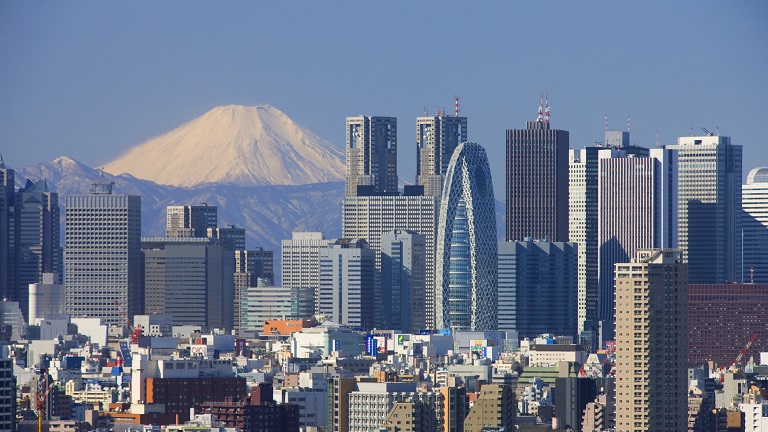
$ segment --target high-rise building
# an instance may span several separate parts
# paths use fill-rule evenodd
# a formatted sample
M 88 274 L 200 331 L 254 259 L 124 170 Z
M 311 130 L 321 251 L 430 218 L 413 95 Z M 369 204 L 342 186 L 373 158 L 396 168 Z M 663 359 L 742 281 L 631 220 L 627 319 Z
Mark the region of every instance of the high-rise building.
M 498 242 L 498 329 L 505 331 L 517 331 L 519 339 L 526 337 L 533 339 L 544 333 L 573 336 L 577 335 L 577 244 L 528 240 L 520 242 Z
M 291 317 L 292 309 L 291 290 L 283 287 L 273 287 L 263 280 L 255 286 L 248 287 L 242 297 L 242 301 L 240 307 L 242 308 L 240 330 L 262 332 L 263 330 L 264 321 L 277 320 L 282 320 Z
M 320 250 L 320 282 L 319 287 L 320 297 L 319 312 L 325 314 L 326 318 L 336 323 L 368 330 L 374 328 L 374 306 L 375 264 L 376 254 L 363 239 L 339 239 L 327 247 Z
M 0 284 L 0 295 L 3 301 L 16 301 L 15 284 L 16 279 L 15 246 L 15 171 L 5 166 L 2 156 L 0 154 L 0 240 Z
M 678 185 L 678 246 L 689 266 L 691 283 L 722 283 L 726 281 L 741 281 L 741 250 L 742 238 L 741 217 L 742 145 L 732 145 L 730 137 L 709 135 L 701 136 L 679 137 L 677 145 L 664 146 L 678 151 L 679 176 Z
M 43 273 L 50 273 L 55 274 L 57 278 L 56 283 L 62 283 L 60 276 L 63 270 L 63 251 L 60 245 L 60 224 L 58 194 L 49 190 L 47 182 L 43 179 L 37 183 L 27 180 L 26 185 L 18 190 L 15 196 L 16 234 L 15 232 L 16 273 L 17 277 L 15 291 L 23 313 L 28 318 L 28 302 L 29 284 L 43 282 Z
M 616 263 L 616 429 L 631 432 L 646 431 L 671 432 L 687 430 L 687 401 L 688 387 L 687 364 L 687 333 L 688 269 L 679 251 L 667 249 L 661 250 L 641 249 L 629 263 Z
M 482 386 L 477 399 L 468 414 L 464 422 L 464 432 L 480 432 L 489 427 L 495 430 L 501 430 L 510 431 L 515 430 L 517 408 L 515 398 L 515 393 L 511 387 L 495 384 L 487 384 Z
M 447 116 L 442 113 L 432 116 L 416 117 L 417 168 L 416 183 L 424 187 L 424 196 L 441 197 L 444 177 L 451 157 L 455 148 L 461 143 L 467 141 L 467 117 Z
M 440 208 L 436 258 L 435 311 L 437 328 L 447 328 L 464 331 L 468 330 L 475 331 L 495 330 L 497 326 L 497 252 L 495 204 L 491 174 L 485 149 L 477 143 L 466 142 L 459 145 L 454 152 L 447 171 Z
M 593 146 L 578 150 L 570 149 L 569 154 L 569 240 L 578 244 L 578 268 L 577 327 L 579 331 L 595 327 L 599 319 L 598 308 L 598 197 L 598 151 L 603 147 Z
M 743 348 L 753 335 L 758 335 L 741 360 L 742 365 L 752 357 L 759 360 L 759 353 L 768 351 L 768 288 L 768 284 L 733 284 L 689 284 L 688 289 L 688 361 L 690 366 L 699 366 L 711 360 L 722 366 L 730 366 Z
M 417 332 L 421 329 L 426 328 L 425 312 L 426 304 L 425 300 L 426 290 L 426 237 L 413 231 L 399 229 L 384 233 L 381 237 L 381 279 L 383 306 L 385 320 L 383 328 L 398 329 L 409 332 Z
M 332 244 L 334 240 L 325 239 L 323 232 L 293 232 L 291 240 L 282 240 L 281 261 L 282 287 L 291 290 L 291 297 L 297 300 L 293 307 L 296 311 L 293 315 L 300 319 L 311 317 L 319 311 L 320 261 L 320 249 Z
M 364 116 L 346 118 L 346 196 L 358 196 L 358 186 L 365 194 L 378 195 L 396 194 L 398 190 L 397 163 L 397 119 L 393 117 Z
M 647 149 L 636 147 L 625 150 L 621 148 L 599 150 L 598 211 L 599 226 L 598 233 L 598 276 L 600 299 L 600 317 L 608 329 L 603 338 L 610 338 L 612 324 L 614 320 L 614 264 L 628 261 L 638 250 L 648 248 L 666 249 L 676 247 L 676 223 L 677 219 L 676 192 L 677 164 L 675 151 L 667 149 Z
M 207 228 L 207 237 L 219 240 L 223 247 L 229 250 L 245 250 L 245 229 L 231 225 L 227 227 Z
M 7 431 L 16 431 L 17 400 L 16 395 L 17 387 L 16 378 L 14 374 L 14 359 L 5 357 L 4 348 L 0 350 L 0 430 Z
M 93 182 L 89 195 L 70 195 L 65 198 L 65 279 L 67 313 L 74 317 L 102 318 L 106 325 L 125 326 L 133 315 L 143 313 L 141 233 L 141 197 L 137 196 L 111 193 L 114 182 L 103 180 Z
M 43 273 L 41 283 L 29 284 L 29 309 L 28 322 L 32 325 L 36 324 L 38 319 L 59 317 L 65 314 L 66 310 L 66 297 L 65 288 L 57 274 L 51 273 Z
M 166 211 L 166 237 L 206 237 L 208 228 L 216 228 L 218 223 L 217 212 L 217 206 L 201 205 L 179 206 L 167 206 Z
M 440 201 L 439 197 L 416 195 L 391 195 L 389 196 L 361 196 L 345 198 L 342 219 L 342 237 L 347 238 L 359 238 L 366 239 L 370 248 L 376 252 L 376 270 L 381 271 L 382 234 L 396 229 L 412 231 L 425 236 L 426 244 L 425 271 L 425 328 L 434 328 L 435 258 L 438 218 Z M 380 327 L 384 327 L 383 304 L 381 293 L 381 281 L 377 280 L 376 298 L 377 310 L 376 321 Z
M 145 265 L 144 280 L 145 314 L 172 314 L 174 325 L 198 325 L 211 329 L 232 329 L 234 325 L 234 300 L 233 296 L 234 254 L 214 239 L 188 237 L 184 238 L 143 238 L 141 244 Z
M 261 248 L 257 248 L 253 250 L 235 250 L 234 298 L 234 316 L 233 323 L 236 330 L 240 330 L 242 303 L 249 287 L 256 287 L 259 279 L 265 280 L 269 286 L 273 286 L 274 282 L 273 257 L 273 251 L 268 251 Z
M 517 241 L 526 238 L 535 238 L 558 242 L 568 241 L 568 205 L 569 169 L 568 165 L 569 135 L 568 131 L 551 129 L 549 122 L 549 108 L 547 103 L 546 117 L 542 117 L 542 106 L 539 107 L 539 116 L 536 122 L 527 122 L 526 129 L 514 129 L 506 131 L 506 241 Z
M 750 171 L 747 177 L 747 182 L 742 187 L 743 264 L 743 281 L 763 284 L 768 282 L 768 167 L 759 167 Z

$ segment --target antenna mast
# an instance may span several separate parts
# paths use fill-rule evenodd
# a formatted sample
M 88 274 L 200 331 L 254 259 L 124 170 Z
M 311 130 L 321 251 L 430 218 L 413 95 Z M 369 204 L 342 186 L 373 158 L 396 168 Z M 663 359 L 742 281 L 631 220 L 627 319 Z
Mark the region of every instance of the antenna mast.
M 454 98 L 455 102 L 455 117 L 459 118 L 459 97 L 456 97 Z
M 550 116 L 550 109 L 548 103 L 548 93 L 547 92 L 546 97 L 545 120 L 545 124 L 549 124 Z
M 540 104 L 538 110 L 537 122 L 542 122 L 543 120 L 543 92 L 540 99 Z

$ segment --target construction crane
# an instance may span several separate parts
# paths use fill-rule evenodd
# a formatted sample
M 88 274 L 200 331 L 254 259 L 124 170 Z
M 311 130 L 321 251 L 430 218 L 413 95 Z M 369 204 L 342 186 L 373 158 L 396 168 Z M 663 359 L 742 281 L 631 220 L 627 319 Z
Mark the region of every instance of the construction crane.
M 54 386 L 54 380 L 51 379 L 49 384 L 44 389 L 38 386 L 37 400 L 36 407 L 36 412 L 38 420 L 38 426 L 37 431 L 42 432 L 43 420 L 43 407 L 46 400 L 51 390 Z M 51 375 L 47 373 L 47 369 L 41 369 L 40 378 L 41 382 L 47 382 Z
M 739 364 L 739 363 L 750 347 L 754 342 L 759 334 L 755 333 L 747 343 L 741 351 L 736 359 L 733 363 L 731 367 L 733 369 L 735 369 L 736 365 Z

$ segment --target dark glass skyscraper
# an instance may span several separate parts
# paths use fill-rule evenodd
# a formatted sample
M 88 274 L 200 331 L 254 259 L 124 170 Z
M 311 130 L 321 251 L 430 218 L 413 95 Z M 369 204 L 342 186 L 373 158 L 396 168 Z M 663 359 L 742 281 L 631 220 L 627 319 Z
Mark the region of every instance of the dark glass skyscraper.
M 546 118 L 542 118 L 540 106 L 537 122 L 527 122 L 526 129 L 514 129 L 506 131 L 506 241 L 518 241 L 527 238 L 546 239 L 550 241 L 561 242 L 568 241 L 568 203 L 569 169 L 568 165 L 569 135 L 567 131 L 551 129 L 549 124 L 548 107 Z
M 398 193 L 397 162 L 397 121 L 395 117 L 359 116 L 346 118 L 346 196 L 371 195 L 392 195 Z
M 490 170 L 486 153 L 482 146 L 467 141 L 456 148 L 449 164 L 443 189 L 439 221 L 437 246 L 436 305 L 436 327 L 477 331 L 493 330 L 497 329 L 497 250 L 495 216 L 495 204 Z
M 424 187 L 424 195 L 441 197 L 443 182 L 448 165 L 454 150 L 461 143 L 467 141 L 467 117 L 453 117 L 438 113 L 438 115 L 421 117 L 416 118 L 417 164 L 417 172 L 416 183 Z

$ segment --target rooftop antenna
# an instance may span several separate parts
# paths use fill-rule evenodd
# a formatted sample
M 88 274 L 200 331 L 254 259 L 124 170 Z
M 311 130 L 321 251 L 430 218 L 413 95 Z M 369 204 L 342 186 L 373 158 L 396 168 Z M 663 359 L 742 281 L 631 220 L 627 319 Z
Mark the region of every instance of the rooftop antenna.
M 459 97 L 456 97 L 454 98 L 455 102 L 455 117 L 459 118 Z
M 608 130 L 608 116 L 606 112 L 605 117 L 605 132 L 609 131 Z
M 426 107 L 424 107 L 424 115 L 425 117 L 429 116 L 428 111 Z
M 656 133 L 656 147 L 659 148 L 659 131 L 657 128 Z
M 540 105 L 538 109 L 538 113 L 537 122 L 542 122 L 543 120 L 543 92 L 540 99 Z
M 627 131 L 629 134 L 630 130 L 630 116 L 628 113 L 627 120 Z
M 690 136 L 693 136 L 693 128 L 691 125 L 690 130 Z
M 550 116 L 550 109 L 548 103 L 548 93 L 546 94 L 546 98 L 545 119 L 545 123 L 548 124 L 549 124 Z
M 720 136 L 719 126 L 716 126 L 716 136 L 720 137 L 718 136 Z

